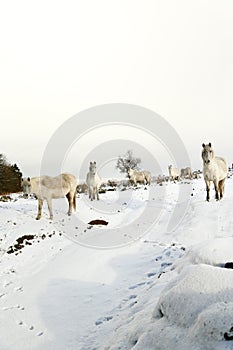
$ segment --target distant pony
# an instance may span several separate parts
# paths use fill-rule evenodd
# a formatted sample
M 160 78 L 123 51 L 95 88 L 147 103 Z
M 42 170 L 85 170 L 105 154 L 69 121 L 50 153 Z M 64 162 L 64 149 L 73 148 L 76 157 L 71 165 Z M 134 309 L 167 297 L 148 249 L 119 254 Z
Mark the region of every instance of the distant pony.
M 151 173 L 148 171 L 137 171 L 133 169 L 130 168 L 128 171 L 128 173 L 130 180 L 131 181 L 136 185 L 138 183 L 145 183 L 150 185 L 151 183 Z
M 198 171 L 194 171 L 192 174 L 192 178 L 195 179 L 199 179 L 200 177 L 200 175 Z
M 211 143 L 205 145 L 204 143 L 202 144 L 203 150 L 202 148 L 203 170 L 203 175 L 206 185 L 207 196 L 206 199 L 208 202 L 210 199 L 209 193 L 210 191 L 210 182 L 213 181 L 215 189 L 215 199 L 218 200 L 222 198 L 224 193 L 225 181 L 225 180 L 227 176 L 227 165 L 225 159 L 224 159 L 220 157 L 215 157 L 212 147 Z
M 177 168 L 175 168 L 171 165 L 168 166 L 169 173 L 169 177 L 170 181 L 173 180 L 179 180 L 180 178 L 180 170 Z
M 192 171 L 190 167 L 185 167 L 187 168 L 182 168 L 180 173 L 180 177 L 182 178 L 186 178 L 191 179 L 193 178 L 192 173 Z
M 95 162 L 90 162 L 89 169 L 89 171 L 86 177 L 86 182 L 88 187 L 89 197 L 92 200 L 96 199 L 99 200 L 99 189 L 101 185 L 102 181 L 100 177 L 97 172 L 96 166 L 96 162 L 94 161 Z
M 51 220 L 53 219 L 52 204 L 52 199 L 57 199 L 66 196 L 69 202 L 69 206 L 68 215 L 71 215 L 72 209 L 76 210 L 76 194 L 77 180 L 75 176 L 71 174 L 61 174 L 55 177 L 45 176 L 29 178 L 23 178 L 21 183 L 24 193 L 27 194 L 34 193 L 38 200 L 38 213 L 36 219 L 39 220 L 42 214 L 43 201 L 46 200 Z

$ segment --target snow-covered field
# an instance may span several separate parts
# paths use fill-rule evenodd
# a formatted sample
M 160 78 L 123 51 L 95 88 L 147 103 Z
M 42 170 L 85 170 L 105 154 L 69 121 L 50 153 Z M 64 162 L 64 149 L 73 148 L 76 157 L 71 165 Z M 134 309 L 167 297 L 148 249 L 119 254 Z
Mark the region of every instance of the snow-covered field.
M 70 218 L 65 215 L 67 204 L 64 199 L 54 201 L 54 222 L 49 221 L 46 207 L 41 221 L 36 221 L 37 202 L 33 199 L 26 200 L 18 195 L 12 195 L 13 201 L 0 202 L 0 267 L 0 350 L 74 350 L 121 349 L 150 350 L 154 349 L 183 350 L 233 349 L 233 270 L 224 267 L 226 262 L 233 262 L 233 178 L 228 178 L 226 184 L 226 194 L 222 201 L 216 203 L 213 190 L 210 204 L 205 201 L 205 186 L 202 178 L 191 183 L 167 183 L 162 186 L 153 184 L 151 189 L 126 190 L 120 193 L 112 191 L 101 194 L 100 203 L 90 203 L 85 194 L 77 197 L 77 213 Z M 178 194 L 190 187 L 188 207 L 181 222 L 172 230 L 168 230 L 168 223 L 174 210 L 180 205 Z M 106 220 L 109 224 L 103 227 L 90 227 L 89 221 L 97 218 Z M 25 236 L 25 240 L 16 246 L 16 240 Z

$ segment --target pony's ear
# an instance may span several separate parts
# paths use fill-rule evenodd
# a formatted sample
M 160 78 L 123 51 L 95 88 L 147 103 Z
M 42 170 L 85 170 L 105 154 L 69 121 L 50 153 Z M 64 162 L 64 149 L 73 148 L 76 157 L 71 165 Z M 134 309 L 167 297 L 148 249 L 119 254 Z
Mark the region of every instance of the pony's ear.
M 96 161 L 94 161 L 94 164 L 96 164 Z
M 92 165 L 92 162 L 90 162 L 90 165 Z
M 209 147 L 211 147 L 211 143 L 209 143 Z
M 27 179 L 30 183 L 30 177 L 29 177 Z
M 204 142 L 202 145 L 203 149 L 205 146 Z

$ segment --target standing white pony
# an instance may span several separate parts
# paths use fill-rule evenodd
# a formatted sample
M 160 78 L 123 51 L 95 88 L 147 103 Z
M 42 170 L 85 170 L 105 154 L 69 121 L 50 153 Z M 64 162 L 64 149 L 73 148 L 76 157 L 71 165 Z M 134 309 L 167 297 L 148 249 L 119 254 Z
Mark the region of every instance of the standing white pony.
M 145 183 L 150 185 L 151 183 L 151 173 L 148 171 L 137 171 L 133 169 L 130 168 L 128 171 L 128 173 L 130 180 L 131 181 L 136 185 L 138 183 Z
M 213 181 L 215 189 L 215 197 L 217 201 L 223 197 L 225 184 L 225 180 L 227 176 L 227 165 L 225 159 L 224 159 L 220 157 L 215 157 L 212 147 L 211 143 L 205 145 L 204 143 L 202 144 L 203 150 L 202 148 L 203 170 L 203 174 L 206 185 L 207 196 L 206 199 L 208 202 L 210 199 L 209 193 L 210 191 L 210 182 Z
M 171 165 L 168 166 L 169 173 L 169 177 L 170 181 L 173 180 L 179 180 L 180 178 L 180 170 L 177 168 L 175 168 Z
M 94 161 L 95 162 L 90 162 L 89 168 L 89 172 L 87 174 L 86 178 L 86 182 L 88 187 L 89 197 L 93 201 L 96 197 L 98 201 L 99 199 L 99 189 L 101 185 L 102 181 L 100 177 L 97 172 L 96 166 L 96 162 Z
M 69 206 L 68 215 L 71 215 L 72 209 L 76 210 L 76 194 L 77 180 L 75 176 L 71 174 L 61 174 L 55 177 L 45 176 L 29 178 L 22 179 L 22 183 L 23 192 L 26 194 L 34 193 L 38 200 L 38 213 L 36 219 L 39 220 L 42 214 L 43 201 L 46 200 L 48 208 L 50 215 L 50 219 L 53 219 L 52 204 L 52 199 L 59 198 L 66 196 L 69 202 Z

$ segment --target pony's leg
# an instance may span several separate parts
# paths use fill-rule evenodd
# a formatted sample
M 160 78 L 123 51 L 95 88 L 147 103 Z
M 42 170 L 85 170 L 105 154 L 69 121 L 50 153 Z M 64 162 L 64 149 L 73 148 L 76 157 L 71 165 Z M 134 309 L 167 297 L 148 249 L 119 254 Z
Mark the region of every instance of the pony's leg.
M 225 183 L 225 179 L 223 179 L 219 181 L 218 187 L 220 195 L 220 199 L 222 199 L 224 192 Z
M 215 199 L 218 200 L 219 200 L 219 191 L 218 193 L 219 190 L 218 185 L 218 181 L 216 180 L 214 180 L 215 195 Z
M 89 186 L 88 190 L 89 194 L 89 198 L 90 200 L 92 195 L 91 194 L 91 190 Z
M 36 219 L 37 220 L 39 220 L 41 218 L 42 212 L 43 203 L 43 199 L 38 199 L 38 213 Z
M 53 218 L 52 205 L 52 199 L 47 199 L 47 204 L 50 215 L 50 220 L 54 219 Z
M 225 179 L 223 179 L 222 182 L 222 197 L 225 192 Z
M 95 190 L 92 186 L 91 191 L 91 200 L 92 202 L 95 198 Z
M 76 190 L 73 195 L 73 208 L 75 212 L 76 210 Z
M 206 187 L 207 195 L 206 200 L 209 201 L 210 199 L 210 194 L 209 196 L 210 190 L 210 181 L 206 180 L 205 183 L 206 181 Z
M 72 192 L 70 192 L 66 194 L 66 196 L 68 200 L 69 205 L 68 214 L 70 216 L 72 212 L 73 197 L 71 193 Z
M 99 191 L 100 190 L 96 189 L 96 195 L 98 201 L 99 199 Z
M 90 189 L 90 198 L 92 202 L 94 198 L 94 191 L 92 187 Z

